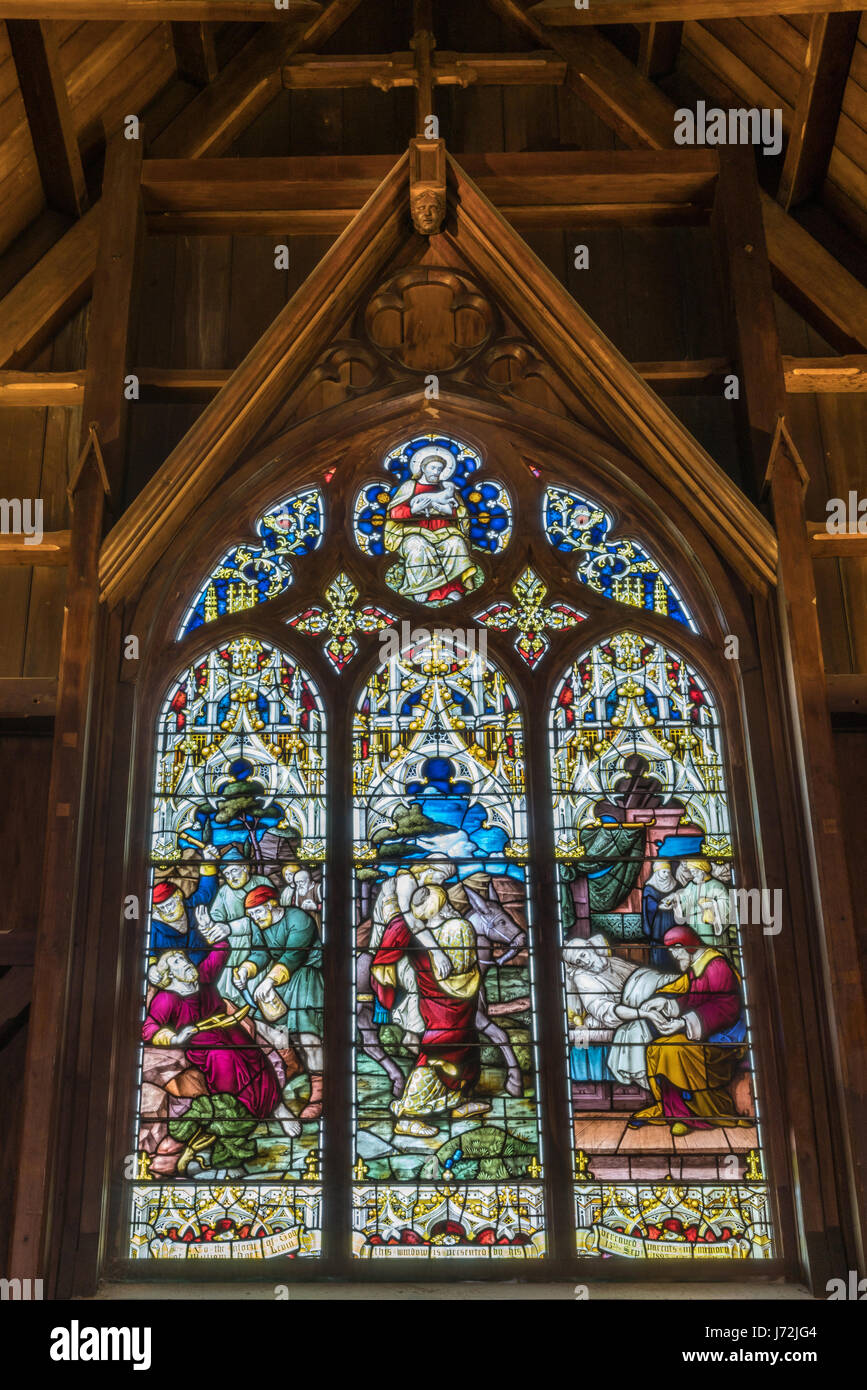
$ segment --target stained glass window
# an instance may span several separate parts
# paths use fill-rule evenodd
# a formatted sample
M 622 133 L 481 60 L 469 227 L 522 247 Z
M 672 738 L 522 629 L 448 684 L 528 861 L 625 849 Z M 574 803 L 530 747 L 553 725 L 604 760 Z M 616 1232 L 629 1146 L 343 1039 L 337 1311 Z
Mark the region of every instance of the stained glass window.
M 292 495 L 263 514 L 256 523 L 257 541 L 237 543 L 226 553 L 202 586 L 182 623 L 179 637 L 226 613 L 240 612 L 279 596 L 293 583 L 294 573 L 289 557 L 307 555 L 321 544 L 323 519 L 322 495 L 316 487 Z
M 576 467 L 574 491 L 526 460 L 500 461 L 447 434 L 417 434 L 382 455 L 328 470 L 329 514 L 349 521 L 328 534 L 321 490 L 303 486 L 258 518 L 255 542 L 236 541 L 189 606 L 178 639 L 224 614 L 253 608 L 244 631 L 194 658 L 162 700 L 156 735 L 147 931 L 142 942 L 141 1032 L 129 1251 L 133 1259 L 318 1257 L 326 1231 L 347 1267 L 382 1259 L 521 1260 L 547 1258 L 555 1241 L 587 1258 L 769 1258 L 774 1252 L 753 1066 L 723 734 L 711 687 L 677 650 L 677 638 L 699 630 L 676 586 L 641 542 L 615 535 L 614 514 L 587 498 Z M 322 1123 L 327 1013 L 346 1023 L 350 1009 L 351 1056 L 328 1057 L 347 1109 Z M 563 1161 L 569 1124 L 573 1226 L 553 1232 L 547 1181 Z M 322 1175 L 327 1158 L 352 1200 L 325 1204 Z M 329 960 L 345 992 L 325 1000 L 326 898 Z M 333 776 L 343 795 L 326 804 L 326 729 Z M 644 632 L 642 614 L 652 612 L 665 639 Z
M 605 510 L 566 487 L 550 486 L 546 489 L 544 507 L 545 530 L 550 543 L 560 551 L 580 554 L 575 578 L 606 596 L 634 607 L 653 611 L 670 617 L 694 630 L 698 630 L 672 581 L 637 541 L 627 538 L 609 539 L 613 519 Z
M 573 662 L 556 689 L 551 711 L 550 739 L 573 1142 L 578 1252 L 588 1256 L 732 1258 L 772 1256 L 771 1230 L 754 1085 L 720 724 L 710 691 L 695 671 L 669 647 L 632 630 L 618 632 Z
M 322 917 L 324 881 L 326 720 L 321 698 L 309 676 L 285 654 L 243 635 L 202 657 L 175 683 L 162 708 L 158 723 L 151 849 L 150 921 L 146 949 L 130 1255 L 135 1258 L 303 1257 L 319 1253 L 321 1232 L 320 1133 L 323 1063 Z
M 354 722 L 355 968 L 355 1139 L 353 1250 L 361 1258 L 454 1255 L 478 1258 L 539 1256 L 546 1247 L 534 1039 L 532 1034 L 533 982 L 522 719 L 515 694 L 491 662 L 434 634 L 427 643 L 413 642 L 379 668 L 364 687 Z
M 394 482 L 369 482 L 358 491 L 354 515 L 356 542 L 363 553 L 373 556 L 394 555 L 394 561 L 385 572 L 385 584 L 402 596 L 435 608 L 456 601 L 480 587 L 486 574 L 472 552 L 496 556 L 507 546 L 511 532 L 511 505 L 502 483 L 476 476 L 483 466 L 476 451 L 450 438 L 426 434 L 391 451 L 383 466 Z

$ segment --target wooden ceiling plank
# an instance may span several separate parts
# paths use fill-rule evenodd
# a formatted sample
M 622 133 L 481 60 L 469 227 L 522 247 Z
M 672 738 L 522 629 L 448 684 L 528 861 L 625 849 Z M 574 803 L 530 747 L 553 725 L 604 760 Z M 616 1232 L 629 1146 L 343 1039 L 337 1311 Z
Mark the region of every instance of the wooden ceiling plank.
M 176 60 L 177 72 L 179 77 L 199 87 L 207 87 L 217 75 L 219 70 L 217 61 L 214 30 L 210 25 L 202 22 L 171 22 L 171 34 Z
M 819 14 L 828 11 L 860 11 L 863 7 L 863 0 L 594 0 L 585 8 L 576 8 L 573 0 L 544 0 L 528 9 L 528 13 L 538 22 L 557 27 L 566 27 L 646 23 L 651 22 L 738 18 L 758 16 Z
M 61 68 L 56 37 L 52 25 L 34 20 L 7 20 L 7 31 L 46 201 L 49 207 L 77 218 L 86 209 L 88 202 L 86 183 L 70 103 Z
M 815 16 L 808 41 L 805 69 L 802 76 L 777 196 L 780 203 L 787 210 L 820 191 L 828 169 L 860 19 L 858 13 L 835 13 Z
M 647 79 L 610 42 L 590 27 L 582 31 L 580 39 L 542 26 L 515 0 L 487 0 L 488 5 L 508 24 L 537 43 L 550 46 L 570 63 L 567 85 L 631 146 L 668 148 L 674 145 L 674 104 Z M 867 351 L 867 288 L 849 272 L 764 191 L 760 195 L 767 246 L 776 288 L 840 352 Z M 845 9 L 861 8 L 844 1 Z

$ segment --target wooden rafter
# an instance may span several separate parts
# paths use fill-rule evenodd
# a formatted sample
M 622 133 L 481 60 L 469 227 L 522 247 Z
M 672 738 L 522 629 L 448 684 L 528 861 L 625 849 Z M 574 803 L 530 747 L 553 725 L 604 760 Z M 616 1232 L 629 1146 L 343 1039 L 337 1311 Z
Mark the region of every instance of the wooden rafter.
M 674 103 L 594 28 L 584 28 L 579 37 L 539 24 L 537 9 L 531 14 L 516 0 L 487 0 L 488 5 L 508 24 L 535 43 L 552 48 L 570 64 L 566 83 L 631 147 L 670 148 L 674 146 Z M 855 352 L 867 349 L 867 289 L 766 193 L 760 194 L 766 240 L 776 289 L 841 352 Z M 590 11 L 572 11 L 580 15 L 599 15 L 599 5 Z M 676 14 L 665 18 L 683 18 L 682 5 Z M 862 8 L 846 3 L 846 9 Z
M 801 78 L 792 127 L 777 195 L 780 203 L 786 210 L 821 190 L 832 151 L 845 88 L 860 21 L 859 13 L 830 13 L 816 16 L 811 24 L 804 70 Z
M 203 22 L 172 22 L 171 27 L 172 40 L 175 52 L 178 76 L 200 87 L 206 87 L 218 74 L 214 28 Z
M 354 10 L 361 0 L 331 0 L 324 10 L 297 32 L 286 48 L 274 49 L 274 33 L 270 29 L 255 36 L 217 78 L 172 122 L 154 148 L 166 154 L 185 157 L 222 154 L 249 121 L 253 120 L 280 88 L 279 66 L 293 48 L 315 47 L 329 38 Z M 24 367 L 68 317 L 80 306 L 90 293 L 99 237 L 99 202 L 95 204 L 0 301 L 0 367 Z
M 862 10 L 862 0 L 593 0 L 585 8 L 576 8 L 574 0 L 542 0 L 529 9 L 534 19 L 548 25 L 564 27 L 676 21 L 745 18 L 792 14 L 799 15 Z
M 40 18 L 69 21 L 188 22 L 256 22 L 281 23 L 314 18 L 324 7 L 315 0 L 282 0 L 279 9 L 273 0 L 3 0 L 2 13 L 4 18 L 31 18 L 35 11 Z
M 7 31 L 47 206 L 77 218 L 87 206 L 87 192 L 82 162 L 68 96 L 60 64 L 58 47 L 53 25 L 34 20 L 7 20 Z
M 641 26 L 639 52 L 637 66 L 642 75 L 652 79 L 665 75 L 674 69 L 681 44 L 683 25 L 679 22 L 653 22 Z

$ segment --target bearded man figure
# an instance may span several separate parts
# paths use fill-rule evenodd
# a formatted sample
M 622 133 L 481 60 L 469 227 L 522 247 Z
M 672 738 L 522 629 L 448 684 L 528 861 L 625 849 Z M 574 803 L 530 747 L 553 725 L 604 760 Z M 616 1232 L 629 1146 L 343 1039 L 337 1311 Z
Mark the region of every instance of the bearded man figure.
M 657 997 L 634 1009 L 634 1017 L 648 1019 L 659 1037 L 647 1046 L 647 1081 L 656 1103 L 635 1113 L 629 1122 L 630 1129 L 648 1124 L 670 1124 L 672 1135 L 683 1135 L 690 1130 L 753 1125 L 754 1118 L 735 1114 L 730 1085 L 746 1053 L 746 1034 L 739 977 L 722 952 L 706 945 L 690 927 L 681 924 L 667 931 L 663 942 L 682 973 L 657 991 Z M 675 999 L 680 1009 L 671 1017 L 670 1000 Z
M 219 938 L 229 927 L 215 924 L 208 929 L 213 943 L 209 954 L 197 965 L 180 950 L 164 951 L 147 975 L 155 989 L 142 1029 L 142 1039 L 151 1046 L 184 1048 L 187 1062 L 203 1074 L 209 1094 L 195 1097 L 184 1116 L 169 1123 L 170 1134 L 187 1145 L 177 1170 L 194 1177 L 205 1163 L 204 1149 L 213 1149 L 213 1166 L 225 1166 L 225 1177 L 243 1176 L 246 1163 L 256 1155 L 256 1144 L 252 1136 L 260 1121 L 275 1117 L 288 1137 L 298 1136 L 302 1127 L 283 1102 L 278 1077 L 266 1055 L 239 1023 L 232 1022 L 223 1012 L 223 1001 L 216 984 L 225 967 L 230 951 L 228 940 Z
M 488 1112 L 490 1105 L 465 1099 L 478 1080 L 480 1069 L 480 1040 L 475 1024 L 481 982 L 474 929 L 467 921 L 456 915 L 443 888 L 436 883 L 420 887 L 412 894 L 410 914 L 396 913 L 387 925 L 371 966 L 371 985 L 384 1008 L 391 1009 L 396 999 L 398 962 L 407 957 L 418 981 L 418 1004 L 424 1027 L 418 1056 L 402 1096 L 390 1104 L 398 1120 L 394 1133 L 432 1138 L 439 1130 L 414 1117 L 451 1111 L 455 1118 L 466 1118 Z

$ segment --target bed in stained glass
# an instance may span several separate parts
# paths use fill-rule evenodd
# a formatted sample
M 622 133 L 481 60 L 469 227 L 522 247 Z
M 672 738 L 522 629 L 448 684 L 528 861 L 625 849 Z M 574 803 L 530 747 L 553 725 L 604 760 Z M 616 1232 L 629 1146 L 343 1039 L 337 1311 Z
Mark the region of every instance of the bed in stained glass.
M 757 1105 L 720 724 L 711 694 L 699 675 L 676 652 L 637 631 L 620 631 L 573 661 L 556 688 L 549 720 L 574 1171 L 577 1242 L 580 1255 L 661 1258 L 771 1258 L 773 1243 Z
M 474 650 L 457 647 L 434 632 L 427 641 L 408 643 L 370 676 L 356 708 L 354 733 L 355 1011 L 353 1253 L 360 1258 L 537 1258 L 546 1251 L 533 1003 L 531 892 L 528 870 L 522 720 L 515 695 L 496 668 Z
M 187 1259 L 301 1257 L 319 1254 L 321 1233 L 321 1133 L 323 1046 L 322 924 L 324 895 L 326 727 L 322 701 L 310 678 L 292 659 L 255 638 L 241 636 L 206 654 L 185 672 L 164 701 L 157 732 L 151 850 L 150 917 L 144 948 L 140 1063 L 130 1239 L 131 1257 Z

